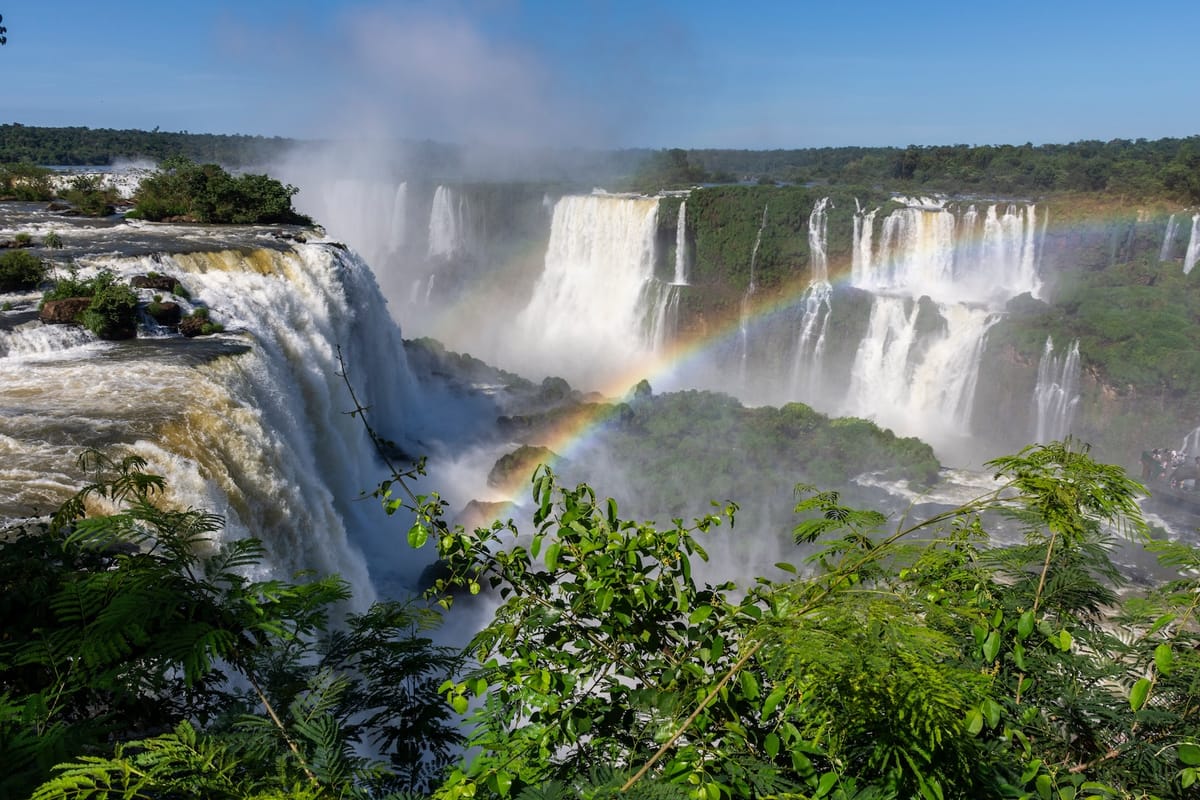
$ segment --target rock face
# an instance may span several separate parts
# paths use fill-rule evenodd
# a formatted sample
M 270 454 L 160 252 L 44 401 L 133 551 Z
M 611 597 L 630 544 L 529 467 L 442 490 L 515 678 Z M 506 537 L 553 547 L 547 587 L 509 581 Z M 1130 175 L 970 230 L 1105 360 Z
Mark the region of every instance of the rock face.
M 189 338 L 203 335 L 203 328 L 207 320 L 197 316 L 190 316 L 182 319 L 179 325 L 180 333 Z
M 178 304 L 173 302 L 167 301 L 168 302 L 152 303 L 148 304 L 146 308 L 147 313 L 160 325 L 176 325 L 180 323 L 182 316 L 182 310 Z
M 515 451 L 501 457 L 490 470 L 487 481 L 489 486 L 500 488 L 514 486 L 529 479 L 538 464 L 553 463 L 557 455 L 547 448 L 539 446 L 523 445 Z
M 156 274 L 154 275 L 138 275 L 130 279 L 130 286 L 135 289 L 139 288 L 150 289 L 156 291 L 168 293 L 172 293 L 178 282 L 175 278 L 167 275 Z
M 63 324 L 78 323 L 80 315 L 91 305 L 92 297 L 77 297 L 49 301 L 45 303 L 39 312 L 39 319 L 45 324 Z

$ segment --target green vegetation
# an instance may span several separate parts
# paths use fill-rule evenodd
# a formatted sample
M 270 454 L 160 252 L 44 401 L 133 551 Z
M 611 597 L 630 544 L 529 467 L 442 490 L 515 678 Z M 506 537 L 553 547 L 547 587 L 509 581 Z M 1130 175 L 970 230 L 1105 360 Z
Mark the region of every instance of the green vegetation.
M 206 223 L 308 223 L 312 221 L 294 212 L 290 199 L 299 190 L 263 175 L 251 174 L 234 177 L 216 164 L 196 164 L 182 158 L 164 160 L 157 172 L 142 181 L 138 190 L 135 207 L 126 217 L 157 221 L 188 221 Z
M 24 250 L 16 249 L 0 253 L 0 292 L 9 292 L 36 289 L 46 276 L 46 268 L 44 262 L 33 254 Z
M 87 216 L 99 217 L 112 214 L 120 198 L 115 188 L 106 185 L 99 175 L 79 175 L 72 179 L 68 188 L 60 192 L 61 197 L 72 205 L 78 213 Z
M 74 272 L 56 279 L 54 286 L 43 294 L 41 306 L 51 301 L 73 298 L 91 298 L 91 302 L 77 319 L 79 323 L 102 339 L 123 339 L 132 338 L 136 335 L 138 298 L 135 292 L 126 284 L 118 282 L 115 274 L 107 270 L 102 270 L 90 279 L 80 281 Z
M 781 495 L 787 497 L 796 479 L 823 486 L 844 486 L 863 472 L 880 472 L 924 486 L 936 480 L 939 464 L 931 448 L 915 438 L 901 438 L 864 419 L 832 419 L 799 402 L 777 407 L 746 408 L 733 397 L 702 391 L 682 391 L 642 397 L 632 402 L 633 413 L 606 429 L 597 442 L 611 460 L 638 477 L 627 501 L 634 513 L 663 520 L 696 513 L 694 498 L 737 498 L 749 507 L 747 513 L 755 518 L 750 528 L 755 530 L 763 513 L 775 524 L 787 523 L 769 511 Z
M 22 231 L 15 234 L 12 241 L 19 247 L 26 247 L 32 245 L 32 236 L 27 232 Z
M 0 200 L 43 201 L 52 199 L 54 195 L 50 180 L 51 171 L 27 162 L 26 163 L 0 163 L 0 196 Z
M 456 664 L 453 654 L 421 636 L 429 614 L 399 603 L 381 603 L 331 629 L 329 617 L 350 593 L 345 583 L 335 578 L 256 582 L 245 577 L 265 556 L 257 540 L 214 543 L 223 521 L 201 510 L 175 511 L 161 507 L 163 479 L 143 473 L 144 462 L 132 456 L 115 462 L 90 454 L 87 463 L 97 469 L 95 481 L 64 505 L 48 524 L 29 525 L 0 537 L 0 604 L 5 620 L 0 659 L 0 797 L 25 797 L 43 781 L 35 797 L 118 796 L 227 797 L 333 797 L 350 788 L 373 795 L 427 789 L 459 739 L 435 690 Z M 85 508 L 93 497 L 119 506 L 113 515 L 85 516 Z M 382 754 L 378 760 L 354 754 L 356 746 Z
M 54 231 L 50 231 L 45 234 L 42 239 L 42 245 L 49 249 L 62 249 L 64 245 L 61 235 Z
M 160 161 L 175 156 L 235 166 L 265 162 L 295 144 L 294 140 L 240 135 L 191 134 L 187 132 L 172 132 L 32 126 L 13 123 L 0 125 L 0 162 L 23 162 L 59 166 L 96 166 L 111 165 L 119 159 Z
M 410 546 L 435 546 L 445 568 L 432 594 L 448 607 L 455 592 L 492 592 L 500 606 L 459 659 L 420 636 L 427 611 L 387 602 L 339 626 L 330 615 L 349 590 L 339 579 L 253 582 L 244 574 L 265 556 L 258 541 L 210 543 L 222 521 L 202 511 L 167 511 L 156 502 L 163 485 L 137 458 L 95 462 L 104 472 L 49 521 L 0 537 L 0 596 L 9 625 L 0 644 L 0 755 L 6 794 L 36 797 L 381 797 L 393 790 L 440 798 L 626 797 L 714 798 L 1185 798 L 1200 771 L 1200 632 L 1195 617 L 1200 552 L 1185 544 L 1148 540 L 1136 506 L 1137 484 L 1068 443 L 1052 443 L 992 462 L 1000 488 L 921 522 L 848 507 L 837 494 L 801 486 L 793 537 L 814 550 L 803 570 L 791 559 L 785 579 L 709 585 L 698 581 L 706 544 L 738 511 L 732 504 L 694 521 L 658 528 L 628 520 L 586 485 L 568 489 L 543 468 L 533 477 L 533 536 L 515 538 L 511 522 L 469 532 L 444 526 L 440 498 L 405 494 L 415 471 L 395 472 L 376 492 L 388 512 L 414 512 Z M 1109 558 L 1113 525 L 1158 555 L 1179 579 L 1117 597 L 1123 583 Z M 1022 544 L 990 546 L 985 532 L 999 516 L 1013 518 L 1026 533 Z M 460 751 L 450 712 L 467 716 L 467 749 Z M 91 496 L 106 497 L 116 513 L 85 516 Z M 368 742 L 382 758 L 360 755 Z

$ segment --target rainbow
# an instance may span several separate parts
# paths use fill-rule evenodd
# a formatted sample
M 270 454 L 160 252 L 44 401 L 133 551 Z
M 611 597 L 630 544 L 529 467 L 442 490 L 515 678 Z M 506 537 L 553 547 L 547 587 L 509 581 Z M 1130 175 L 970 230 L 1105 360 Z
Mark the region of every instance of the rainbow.
M 546 427 L 527 443 L 547 448 L 556 454 L 551 467 L 587 447 L 620 411 L 620 398 L 626 397 L 634 386 L 643 379 L 655 383 L 700 362 L 715 352 L 729 347 L 745 329 L 761 325 L 780 314 L 792 313 L 810 289 L 809 280 L 797 279 L 784 286 L 753 293 L 742 307 L 728 307 L 720 317 L 708 317 L 703 328 L 675 338 L 672 342 L 632 364 L 617 374 L 609 376 L 596 392 L 607 400 L 579 413 L 568 415 L 560 423 Z M 1105 229 L 1113 223 L 1147 215 L 1171 213 L 1172 209 L 1154 208 L 1147 211 L 1138 206 L 1104 204 L 1097 207 L 1094 198 L 1086 198 L 1085 210 L 1060 220 L 1044 222 L 1039 233 L 1044 243 L 1047 234 L 1084 233 Z M 448 330 L 471 309 L 486 306 L 486 298 L 468 293 L 441 317 L 441 327 Z M 525 501 L 530 482 L 527 475 L 496 488 L 506 506 L 519 506 Z M 852 285 L 850 263 L 831 264 L 830 284 L 835 287 Z M 527 261 L 514 260 L 500 268 L 500 280 L 506 280 L 505 272 L 527 268 Z M 956 246 L 966 248 L 978 245 L 981 236 L 963 238 Z M 1052 206 L 1061 207 L 1065 201 L 1059 199 Z

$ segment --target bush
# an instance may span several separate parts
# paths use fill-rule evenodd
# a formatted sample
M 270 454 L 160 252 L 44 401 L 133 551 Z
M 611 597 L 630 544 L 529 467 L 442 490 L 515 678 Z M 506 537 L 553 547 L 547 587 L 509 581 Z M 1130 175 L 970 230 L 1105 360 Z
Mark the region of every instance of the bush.
M 51 301 L 77 297 L 93 297 L 99 287 L 109 285 L 115 281 L 115 276 L 107 270 L 101 272 L 90 280 L 80 280 L 73 267 L 65 277 L 56 278 L 53 286 L 43 294 L 41 305 Z
M 41 201 L 53 199 L 53 191 L 50 181 L 51 170 L 28 163 L 10 164 L 0 164 L 0 198 L 24 201 Z
M 115 205 L 119 200 L 119 196 L 114 188 L 103 185 L 99 176 L 93 175 L 81 175 L 74 178 L 71 183 L 71 187 L 61 193 L 63 199 L 72 204 L 79 213 L 88 216 L 106 216 L 113 213 Z
M 196 164 L 185 158 L 172 158 L 163 162 L 157 172 L 142 181 L 137 194 L 136 206 L 126 217 L 159 221 L 176 219 L 195 222 L 244 224 L 261 223 L 312 223 L 292 209 L 291 198 L 299 190 L 293 186 L 287 186 L 265 175 L 245 175 L 234 177 L 216 164 Z
M 14 237 L 13 241 L 19 246 L 22 247 L 29 246 L 32 241 L 31 235 L 27 232 L 18 232 Z
M 0 254 L 0 292 L 11 292 L 36 288 L 46 277 L 46 268 L 42 260 L 32 254 L 22 250 L 11 250 Z
M 135 337 L 137 327 L 136 316 L 138 301 L 136 293 L 126 284 L 109 283 L 98 288 L 89 307 L 82 316 L 82 324 L 102 339 L 126 339 Z
M 43 236 L 42 245 L 50 249 L 61 249 L 64 245 L 61 237 L 57 232 L 51 231 Z

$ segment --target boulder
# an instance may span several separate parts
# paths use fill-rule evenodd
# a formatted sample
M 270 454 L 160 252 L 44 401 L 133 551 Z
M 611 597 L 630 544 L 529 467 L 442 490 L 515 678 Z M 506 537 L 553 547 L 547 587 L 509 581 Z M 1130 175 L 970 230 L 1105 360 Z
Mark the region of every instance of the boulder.
M 137 289 L 148 289 L 160 292 L 169 293 L 173 293 L 174 287 L 179 283 L 174 277 L 166 275 L 157 274 L 155 275 L 137 275 L 130 279 L 130 287 Z
M 88 309 L 93 299 L 89 297 L 76 297 L 47 301 L 39 311 L 39 319 L 45 324 L 62 324 L 79 323 L 79 317 Z
M 181 320 L 179 327 L 180 333 L 190 338 L 203 335 L 203 327 L 209 320 L 196 316 L 189 316 Z
M 158 325 L 175 325 L 179 324 L 182 318 L 182 310 L 178 304 L 173 302 L 168 301 L 166 302 L 151 303 L 146 306 L 146 311 L 155 321 Z

